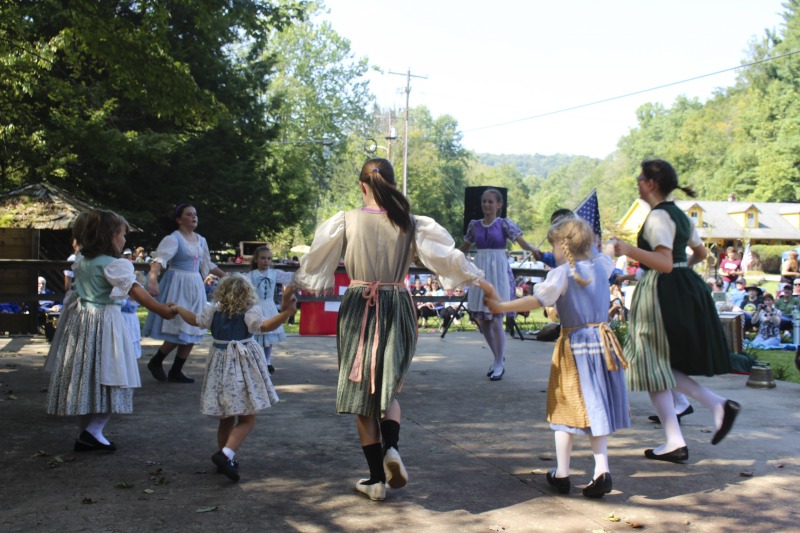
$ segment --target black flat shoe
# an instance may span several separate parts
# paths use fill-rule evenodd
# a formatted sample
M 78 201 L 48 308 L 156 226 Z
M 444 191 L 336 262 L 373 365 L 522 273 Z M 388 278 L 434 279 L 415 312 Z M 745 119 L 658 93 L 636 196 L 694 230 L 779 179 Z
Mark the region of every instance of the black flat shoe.
M 726 400 L 724 407 L 724 416 L 721 427 L 714 435 L 711 441 L 712 446 L 718 444 L 729 432 L 733 425 L 736 418 L 741 410 L 741 406 L 737 402 L 730 400 Z
M 168 377 L 168 382 L 185 383 L 194 383 L 195 381 L 194 379 L 189 377 L 185 375 L 181 372 L 176 372 L 170 371 Z
M 84 430 L 79 436 L 74 445 L 74 452 L 86 452 L 97 451 L 110 453 L 116 451 L 117 448 L 114 443 L 104 444 L 100 442 L 90 433 Z
M 686 416 L 695 412 L 691 404 L 685 410 L 677 415 L 678 422 L 680 423 L 682 417 Z M 659 424 L 661 423 L 658 415 L 651 415 L 647 418 L 653 422 Z
M 491 366 L 490 368 L 486 375 L 487 377 L 491 377 L 494 372 L 494 370 Z
M 601 498 L 612 491 L 612 479 L 609 473 L 604 473 L 592 480 L 590 484 L 582 490 L 583 496 L 590 498 Z
M 682 463 L 689 459 L 688 447 L 684 446 L 670 452 L 662 454 L 657 454 L 653 453 L 653 449 L 646 449 L 644 453 L 645 457 L 649 459 L 664 461 L 675 463 Z
M 211 459 L 218 468 L 218 473 L 221 473 L 233 481 L 239 481 L 240 477 L 238 471 L 238 463 L 234 460 L 228 459 L 226 455 L 220 450 L 212 455 Z
M 547 473 L 546 477 L 548 484 L 556 488 L 560 494 L 569 494 L 571 485 L 569 475 L 565 478 L 561 478 L 555 477 L 556 470 L 552 469 Z
M 267 366 L 269 374 L 273 374 L 275 371 L 275 369 L 273 365 L 269 364 Z
M 490 381 L 498 381 L 502 380 L 502 378 L 505 372 L 505 369 L 503 369 L 503 371 L 499 374 L 492 374 L 490 378 Z
M 167 381 L 167 376 L 165 372 L 161 363 L 157 363 L 151 360 L 147 363 L 147 367 L 154 379 L 164 382 Z

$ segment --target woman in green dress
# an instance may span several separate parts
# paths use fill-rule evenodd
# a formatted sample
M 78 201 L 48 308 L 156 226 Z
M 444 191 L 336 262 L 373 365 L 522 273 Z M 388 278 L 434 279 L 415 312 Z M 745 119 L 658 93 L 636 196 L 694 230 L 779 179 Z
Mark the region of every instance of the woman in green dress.
M 637 247 L 617 240 L 614 245 L 616 255 L 625 255 L 638 262 L 646 272 L 634 292 L 629 317 L 630 328 L 623 351 L 631 366 L 626 374 L 629 390 L 648 392 L 665 431 L 667 441 L 657 448 L 644 451 L 648 459 L 681 462 L 688 460 L 688 451 L 673 405 L 671 390 L 675 389 L 694 399 L 712 411 L 716 429 L 711 444 L 719 443 L 730 430 L 741 408 L 738 403 L 721 397 L 692 379 L 692 375 L 711 376 L 730 372 L 729 354 L 723 331 L 708 288 L 691 267 L 706 258 L 707 252 L 693 225 L 685 213 L 667 197 L 677 188 L 691 197 L 696 196 L 692 188 L 679 186 L 676 172 L 668 162 L 661 160 L 646 160 L 641 165 L 641 173 L 637 180 L 640 197 L 652 207 L 638 235 Z M 694 252 L 687 257 L 686 245 Z

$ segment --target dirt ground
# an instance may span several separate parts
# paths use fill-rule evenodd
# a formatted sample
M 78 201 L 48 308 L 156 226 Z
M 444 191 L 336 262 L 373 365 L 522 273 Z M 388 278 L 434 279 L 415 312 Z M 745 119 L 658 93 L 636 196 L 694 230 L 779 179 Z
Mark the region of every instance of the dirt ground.
M 508 341 L 508 371 L 502 382 L 489 382 L 484 376 L 490 360 L 483 340 L 476 332 L 450 333 L 445 340 L 424 332 L 401 398 L 403 417 L 400 448 L 411 478 L 407 488 L 391 491 L 385 502 L 372 502 L 353 492 L 353 484 L 367 472 L 352 416 L 335 415 L 336 361 L 334 338 L 291 336 L 273 356 L 277 371 L 273 377 L 282 402 L 259 417 L 256 428 L 239 452 L 242 480 L 234 484 L 213 471 L 216 422 L 199 414 L 199 390 L 207 346 L 198 346 L 186 369 L 198 382 L 190 385 L 153 382 L 144 366 L 155 345 L 148 341 L 140 365 L 144 386 L 135 392 L 135 414 L 112 417 L 106 433 L 120 448 L 114 455 L 77 454 L 71 449 L 78 432 L 74 419 L 46 416 L 44 408 L 48 378 L 41 368 L 48 345 L 41 337 L 0 337 L 0 532 L 237 531 L 349 532 L 354 531 L 516 532 L 539 531 L 626 531 L 639 524 L 647 531 L 798 531 L 797 501 L 800 494 L 800 456 L 797 437 L 800 426 L 800 385 L 782 383 L 770 390 L 745 387 L 746 376 L 723 376 L 707 381 L 718 392 L 741 402 L 745 409 L 731 435 L 718 446 L 710 446 L 710 415 L 701 407 L 682 423 L 691 453 L 688 465 L 643 460 L 642 449 L 659 445 L 661 429 L 646 420 L 651 411 L 646 395 L 631 395 L 633 427 L 612 437 L 609 445 L 614 491 L 601 500 L 587 500 L 575 487 L 567 497 L 554 494 L 543 478 L 553 463 L 552 433 L 544 420 L 545 391 L 552 343 Z M 585 485 L 593 469 L 588 439 L 576 439 L 572 468 L 573 485 Z

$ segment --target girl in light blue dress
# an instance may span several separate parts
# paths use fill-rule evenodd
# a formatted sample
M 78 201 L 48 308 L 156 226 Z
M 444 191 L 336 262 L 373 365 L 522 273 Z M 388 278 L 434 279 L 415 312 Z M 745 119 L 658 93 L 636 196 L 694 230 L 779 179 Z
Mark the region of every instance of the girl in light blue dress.
M 582 492 L 588 498 L 601 498 L 613 489 L 607 454 L 607 436 L 620 429 L 630 427 L 624 369 L 627 365 L 617 338 L 607 324 L 610 295 L 608 279 L 614 268 L 613 259 L 603 254 L 593 254 L 594 234 L 587 223 L 577 218 L 565 218 L 553 225 L 548 232 L 558 267 L 549 272 L 545 281 L 534 286 L 533 295 L 515 301 L 503 302 L 492 286 L 482 282 L 487 295 L 484 301 L 492 312 L 527 311 L 555 304 L 561 323 L 561 331 L 553 356 L 547 396 L 547 418 L 555 435 L 557 467 L 547 474 L 548 483 L 564 495 L 570 491 L 570 459 L 574 434 L 589 436 L 595 461 L 593 480 Z

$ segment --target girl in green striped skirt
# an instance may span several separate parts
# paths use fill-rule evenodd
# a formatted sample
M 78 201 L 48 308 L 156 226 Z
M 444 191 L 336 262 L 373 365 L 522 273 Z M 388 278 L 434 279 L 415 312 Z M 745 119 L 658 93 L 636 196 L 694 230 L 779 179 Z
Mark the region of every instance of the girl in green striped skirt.
M 740 409 L 739 403 L 721 397 L 692 379 L 692 375 L 711 376 L 730 372 L 729 355 L 724 335 L 709 289 L 691 267 L 704 259 L 708 254 L 691 221 L 668 197 L 677 188 L 694 198 L 695 192 L 689 187 L 680 187 L 673 167 L 664 160 L 646 160 L 641 165 L 641 173 L 637 180 L 640 197 L 652 207 L 639 233 L 636 247 L 618 240 L 614 243 L 615 253 L 640 262 L 646 272 L 636 287 L 629 315 L 629 330 L 623 352 L 630 365 L 626 376 L 630 391 L 647 391 L 665 431 L 667 441 L 657 448 L 645 450 L 645 456 L 650 459 L 681 463 L 688 459 L 688 449 L 684 440 L 673 404 L 671 389 L 676 389 L 709 408 L 713 414 L 716 428 L 711 444 L 719 443 L 729 432 Z M 693 253 L 688 258 L 685 250 L 688 244 Z
M 339 365 L 337 412 L 357 414 L 357 428 L 371 476 L 356 483 L 356 490 L 375 500 L 384 500 L 387 486 L 398 489 L 406 485 L 408 476 L 398 451 L 401 407 L 396 400 L 415 350 L 417 337 L 415 308 L 404 282 L 413 257 L 417 255 L 427 267 L 437 273 L 441 285 L 447 290 L 483 278 L 482 272 L 457 249 L 451 236 L 431 218 L 411 215 L 408 200 L 397 190 L 392 164 L 386 159 L 370 159 L 363 165 L 359 178 L 364 208 L 338 213 L 317 228 L 310 252 L 304 255 L 294 279 L 294 286 L 316 295 L 333 295 L 335 271 L 342 257 L 351 283 L 342 299 L 337 326 L 337 346 Z

